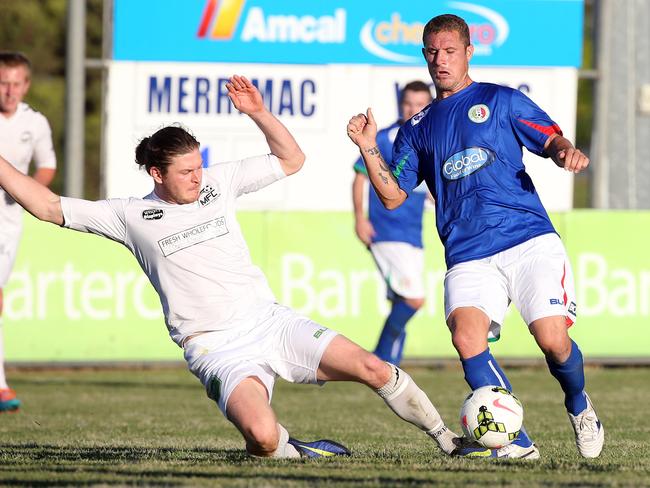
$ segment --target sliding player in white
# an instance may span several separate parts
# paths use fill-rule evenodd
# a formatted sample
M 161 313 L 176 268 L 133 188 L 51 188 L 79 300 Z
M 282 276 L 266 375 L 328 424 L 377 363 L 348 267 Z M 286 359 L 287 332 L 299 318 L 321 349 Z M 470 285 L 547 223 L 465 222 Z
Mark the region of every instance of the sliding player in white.
M 374 389 L 396 414 L 432 437 L 448 455 L 456 448 L 456 435 L 447 429 L 432 403 L 405 372 L 385 362 L 335 332 L 276 303 L 263 272 L 253 264 L 235 216 L 235 199 L 244 193 L 253 192 L 301 169 L 305 156 L 288 130 L 265 108 L 260 93 L 246 78 L 234 76 L 228 85 L 229 96 L 236 108 L 250 117 L 265 135 L 271 154 L 216 165 L 203 170 L 198 141 L 181 127 L 166 127 L 141 141 L 136 151 L 136 162 L 146 168 L 154 183 L 153 192 L 144 198 L 112 199 L 97 202 L 61 197 L 20 173 L 0 157 L 0 184 L 13 198 L 37 218 L 80 231 L 91 232 L 124 244 L 134 255 L 160 297 L 170 337 L 183 349 L 190 370 L 199 378 L 214 401 L 245 438 L 248 454 L 265 457 L 282 457 L 350 455 L 346 447 L 328 440 L 304 442 L 293 439 L 279 422 L 269 403 L 277 376 L 298 384 L 342 380 L 360 382 Z

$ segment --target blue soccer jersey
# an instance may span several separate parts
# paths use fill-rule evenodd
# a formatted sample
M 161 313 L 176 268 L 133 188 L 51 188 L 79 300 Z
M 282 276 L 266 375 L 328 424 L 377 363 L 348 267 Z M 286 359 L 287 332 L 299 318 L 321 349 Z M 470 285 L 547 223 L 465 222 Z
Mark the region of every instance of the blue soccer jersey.
M 555 231 L 522 161 L 522 146 L 540 156 L 547 157 L 543 148 L 549 136 L 555 133 L 561 134 L 560 128 L 536 105 L 527 97 L 517 90 L 489 83 L 473 83 L 465 89 L 445 99 L 437 100 L 402 126 L 395 141 L 391 166 L 401 188 L 408 193 L 424 179 L 436 202 L 436 224 L 439 236 L 445 248 L 446 263 L 449 268 L 458 263 L 490 256 L 537 236 Z
M 368 217 L 375 231 L 372 242 L 405 242 L 422 249 L 422 219 L 426 194 L 426 190 L 419 188 L 413 191 L 409 191 L 409 196 L 403 205 L 394 210 L 387 210 L 381 202 L 373 188 L 369 188 Z M 378 131 L 376 140 L 378 148 L 386 161 L 390 161 L 393 149 L 393 144 L 401 124 L 397 122 L 386 128 Z M 363 161 L 360 157 L 354 164 L 354 171 L 368 175 Z

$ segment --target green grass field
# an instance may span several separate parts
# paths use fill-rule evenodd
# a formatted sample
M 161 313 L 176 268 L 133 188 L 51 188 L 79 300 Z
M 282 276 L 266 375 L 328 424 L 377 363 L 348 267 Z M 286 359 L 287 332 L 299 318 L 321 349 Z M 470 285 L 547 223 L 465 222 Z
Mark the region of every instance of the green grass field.
M 512 369 L 509 375 L 525 407 L 526 426 L 540 447 L 542 459 L 537 461 L 458 459 L 443 456 L 427 436 L 396 418 L 376 395 L 361 385 L 331 383 L 323 387 L 277 383 L 273 402 L 281 421 L 294 436 L 306 440 L 328 436 L 347 445 L 354 451 L 352 458 L 286 461 L 266 461 L 247 458 L 239 435 L 207 398 L 196 379 L 187 371 L 180 369 L 137 370 L 21 371 L 11 373 L 11 382 L 25 404 L 20 413 L 0 415 L 0 486 L 136 485 L 193 486 L 454 486 L 575 486 L 650 486 L 650 423 L 648 416 L 650 369 L 588 369 L 588 389 L 606 428 L 606 444 L 602 456 L 595 460 L 584 460 L 576 453 L 572 431 L 563 409 L 559 387 L 544 369 Z M 411 373 L 436 404 L 450 426 L 458 426 L 458 411 L 467 390 L 460 369 L 410 369 Z

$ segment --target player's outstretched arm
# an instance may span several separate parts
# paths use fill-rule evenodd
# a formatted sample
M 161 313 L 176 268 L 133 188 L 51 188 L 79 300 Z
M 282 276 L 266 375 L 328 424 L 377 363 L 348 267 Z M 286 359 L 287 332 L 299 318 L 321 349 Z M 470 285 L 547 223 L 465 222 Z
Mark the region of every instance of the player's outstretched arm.
M 246 78 L 242 76 L 234 75 L 226 85 L 230 99 L 237 110 L 249 116 L 256 124 L 264 134 L 272 154 L 277 156 L 286 175 L 290 175 L 300 170 L 305 160 L 305 156 L 294 138 L 288 130 L 265 106 L 259 90 Z
M 60 197 L 32 178 L 19 172 L 13 165 L 0 156 L 0 186 L 19 204 L 38 219 L 59 225 L 63 225 L 63 215 L 60 201 Z
M 564 137 L 557 134 L 552 134 L 544 145 L 545 151 L 554 162 L 558 166 L 566 170 L 574 173 L 578 173 L 584 169 L 589 165 L 589 158 L 578 149 L 575 148 L 569 140 Z
M 369 107 L 366 114 L 359 114 L 351 118 L 347 126 L 347 135 L 359 148 L 369 176 L 370 181 L 383 204 L 388 209 L 395 209 L 404 202 L 407 196 L 405 192 L 400 188 L 388 165 L 382 156 L 376 142 L 377 126 L 370 108 Z

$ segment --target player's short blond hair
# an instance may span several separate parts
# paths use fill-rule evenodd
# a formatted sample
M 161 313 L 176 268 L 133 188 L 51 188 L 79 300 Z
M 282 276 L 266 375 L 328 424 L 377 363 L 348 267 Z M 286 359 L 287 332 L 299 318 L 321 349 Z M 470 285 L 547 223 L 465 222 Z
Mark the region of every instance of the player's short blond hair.
M 462 41 L 466 47 L 470 45 L 470 37 L 469 28 L 465 20 L 458 16 L 451 14 L 443 14 L 430 19 L 424 27 L 422 39 L 423 44 L 426 44 L 426 40 L 429 35 L 444 31 L 449 32 L 458 32 Z

